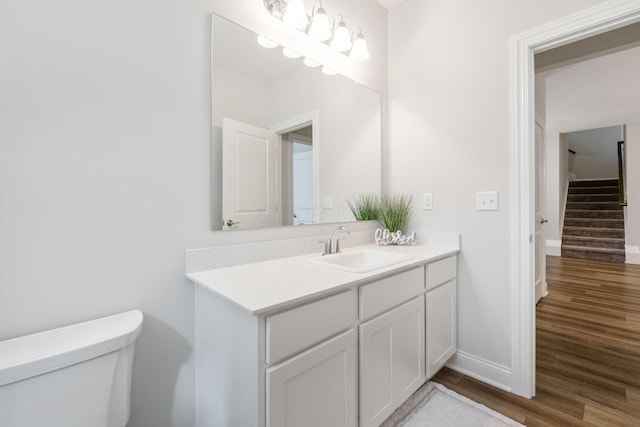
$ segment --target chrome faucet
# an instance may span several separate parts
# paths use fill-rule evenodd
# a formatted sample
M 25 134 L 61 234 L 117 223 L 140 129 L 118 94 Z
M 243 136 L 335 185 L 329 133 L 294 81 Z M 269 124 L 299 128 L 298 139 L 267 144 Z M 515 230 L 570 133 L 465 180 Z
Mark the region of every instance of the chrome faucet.
M 339 240 L 346 238 L 346 235 L 349 235 L 350 233 L 345 226 L 338 226 L 334 231 L 329 239 L 323 242 L 325 245 L 325 249 L 323 255 L 334 254 L 339 252 L 340 250 L 339 244 Z M 337 236 L 341 233 L 345 233 L 345 237 L 340 238 Z

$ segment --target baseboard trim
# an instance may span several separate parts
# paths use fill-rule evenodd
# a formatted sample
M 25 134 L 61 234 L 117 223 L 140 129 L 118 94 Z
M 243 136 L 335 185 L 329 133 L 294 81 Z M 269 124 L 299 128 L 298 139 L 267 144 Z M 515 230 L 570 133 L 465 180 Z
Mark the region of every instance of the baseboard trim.
M 560 240 L 546 240 L 546 255 L 557 256 L 561 256 L 561 249 L 562 241 Z
M 459 350 L 456 354 L 450 359 L 446 366 L 456 371 L 503 390 L 511 392 L 512 373 L 510 368 L 503 366 Z
M 631 246 L 627 245 L 626 247 L 625 245 L 625 263 L 632 264 L 640 264 L 640 246 Z

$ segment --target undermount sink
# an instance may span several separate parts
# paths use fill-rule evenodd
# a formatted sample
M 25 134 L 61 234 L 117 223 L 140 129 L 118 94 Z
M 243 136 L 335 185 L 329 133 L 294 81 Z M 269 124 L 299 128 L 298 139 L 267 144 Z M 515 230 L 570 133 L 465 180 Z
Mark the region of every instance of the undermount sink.
M 357 250 L 328 255 L 321 256 L 309 259 L 309 262 L 320 266 L 353 273 L 362 273 L 393 265 L 397 263 L 405 261 L 412 257 L 406 254 L 394 252 L 370 249 Z

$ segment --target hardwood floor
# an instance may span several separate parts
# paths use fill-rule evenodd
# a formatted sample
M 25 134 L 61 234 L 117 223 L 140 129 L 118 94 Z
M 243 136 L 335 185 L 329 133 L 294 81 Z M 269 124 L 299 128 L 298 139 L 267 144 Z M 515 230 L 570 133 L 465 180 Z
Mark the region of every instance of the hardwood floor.
M 532 399 L 525 399 L 495 388 L 446 368 L 432 379 L 455 391 L 487 406 L 527 426 L 640 426 L 640 266 L 615 263 L 555 257 L 547 257 L 547 279 L 549 295 L 541 300 L 537 307 L 537 351 L 536 396 Z

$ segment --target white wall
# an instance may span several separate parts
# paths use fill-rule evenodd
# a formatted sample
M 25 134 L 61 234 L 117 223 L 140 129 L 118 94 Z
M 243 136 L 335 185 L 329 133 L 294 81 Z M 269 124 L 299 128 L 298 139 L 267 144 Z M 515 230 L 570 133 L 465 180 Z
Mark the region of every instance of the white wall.
M 508 43 L 511 36 L 600 2 L 583 0 L 520 2 L 497 0 L 491 2 L 436 0 L 407 0 L 389 13 L 389 186 L 392 191 L 412 192 L 417 208 L 423 192 L 433 192 L 433 211 L 418 211 L 414 223 L 421 228 L 461 232 L 462 248 L 459 266 L 459 347 L 467 356 L 464 363 L 470 373 L 492 379 L 506 387 L 510 386 L 511 345 L 510 334 L 510 217 L 511 189 L 509 123 L 510 108 Z M 499 190 L 499 212 L 475 211 L 475 192 L 485 190 Z
M 58 2 L 0 2 L 0 256 L 0 340 L 138 307 L 145 312 L 145 323 L 135 351 L 131 427 L 191 426 L 193 422 L 193 285 L 184 278 L 184 249 L 306 233 L 319 229 L 226 233 L 210 232 L 210 11 L 229 12 L 246 26 L 268 28 L 277 36 L 279 26 L 264 12 L 261 0 L 207 1 L 134 0 L 105 3 L 65 0 Z M 372 59 L 353 70 L 366 83 L 384 93 L 386 89 L 386 13 L 377 3 L 364 0 L 325 2 L 325 9 L 348 15 L 351 24 L 363 26 L 372 54 Z
M 266 128 L 270 125 L 268 115 L 269 107 L 269 85 L 245 75 L 231 71 L 224 67 L 217 65 L 213 67 L 212 92 L 216 94 L 212 104 L 212 126 L 221 128 L 223 116 L 261 127 Z
M 546 240 L 557 241 L 561 238 L 561 229 L 560 212 L 562 204 L 563 182 L 566 187 L 566 175 L 563 176 L 560 172 L 561 166 L 559 156 L 560 151 L 563 145 L 566 149 L 566 143 L 561 145 L 559 133 L 548 133 L 545 138 L 545 172 L 547 185 L 545 191 L 545 212 L 542 216 L 548 220 L 545 229 L 545 234 Z M 552 251 L 555 249 L 547 248 Z M 551 255 L 551 253 L 546 254 Z
M 568 141 L 567 134 L 560 134 L 556 132 L 549 132 L 546 136 L 546 156 L 545 154 L 546 170 L 545 209 L 544 218 L 548 220 L 545 230 L 547 245 L 547 255 L 560 256 L 560 245 L 568 187 L 569 173 L 569 162 Z
M 569 142 L 566 134 L 559 134 L 558 157 L 558 166 L 557 183 L 559 188 L 557 197 L 558 215 L 559 237 L 562 237 L 562 230 L 566 208 L 566 203 L 568 192 L 569 180 L 573 178 L 570 174 L 573 172 L 570 169 L 570 161 L 569 146 Z
M 627 173 L 626 180 L 627 206 L 625 209 L 626 237 L 627 252 L 628 250 L 626 263 L 640 264 L 640 253 L 638 249 L 640 245 L 640 220 L 636 220 L 640 217 L 640 166 L 640 129 L 640 119 L 627 124 L 626 129 L 626 134 L 625 147 L 627 159 Z
M 566 133 L 569 148 L 577 153 L 573 156 L 571 172 L 575 174 L 577 179 L 597 179 L 618 178 L 618 161 L 617 150 L 618 142 L 623 139 L 622 125 Z

